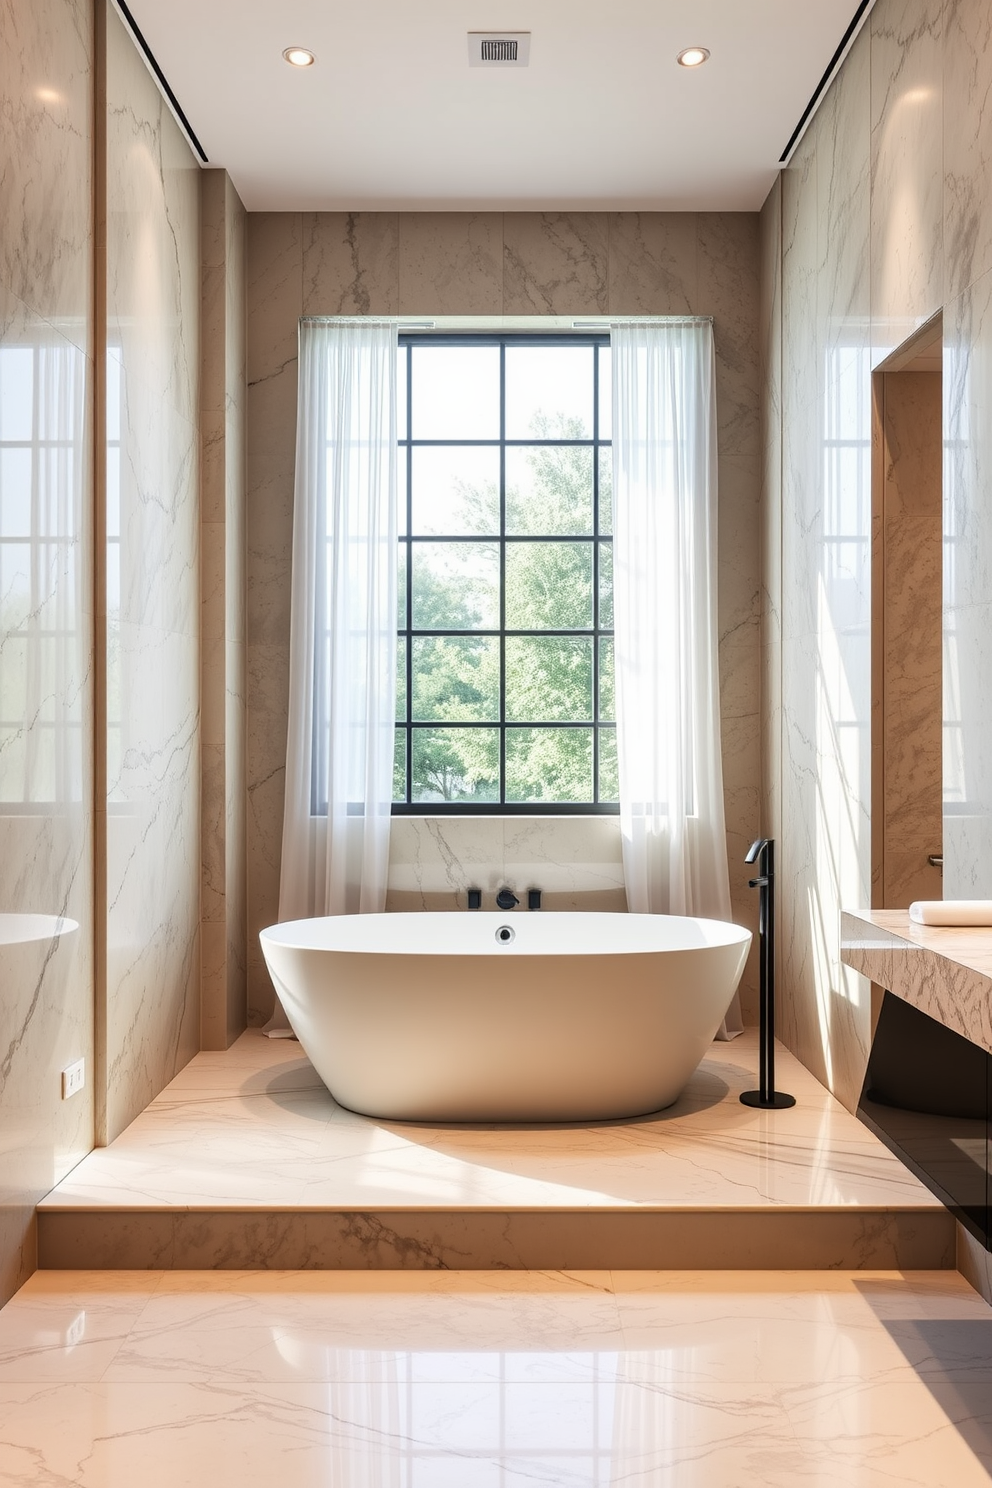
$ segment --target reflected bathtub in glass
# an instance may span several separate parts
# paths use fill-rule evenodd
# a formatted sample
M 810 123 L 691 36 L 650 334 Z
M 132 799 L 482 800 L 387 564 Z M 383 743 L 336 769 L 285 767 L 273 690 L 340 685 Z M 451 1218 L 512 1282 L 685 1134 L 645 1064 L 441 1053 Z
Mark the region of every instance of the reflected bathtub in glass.
M 386 1119 L 425 1121 L 583 1121 L 625 1118 L 661 1109 L 675 1101 L 712 1040 L 736 990 L 750 945 L 750 932 L 733 924 L 685 917 L 599 913 L 521 914 L 451 912 L 340 916 L 287 922 L 261 931 L 263 955 L 291 1025 L 320 1077 L 338 1102 L 354 1111 Z

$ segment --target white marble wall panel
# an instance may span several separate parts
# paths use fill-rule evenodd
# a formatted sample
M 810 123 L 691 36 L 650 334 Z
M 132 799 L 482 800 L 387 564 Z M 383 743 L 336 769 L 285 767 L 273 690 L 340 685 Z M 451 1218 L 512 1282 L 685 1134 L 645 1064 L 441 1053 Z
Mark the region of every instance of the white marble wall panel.
M 156 411 L 171 409 L 192 427 L 198 417 L 199 238 L 198 167 L 164 99 L 111 4 L 107 14 L 107 278 L 108 353 L 120 362 L 127 386 L 136 378 L 155 395 Z
M 782 560 L 783 564 L 782 655 L 783 767 L 781 837 L 783 1032 L 805 1063 L 850 1105 L 857 1098 L 868 1041 L 869 1002 L 867 985 L 840 964 L 837 929 L 841 904 L 868 904 L 870 878 L 870 367 L 868 250 L 869 236 L 869 55 L 866 37 L 855 48 L 784 177 Z
M 870 38 L 855 49 L 853 66 L 870 56 L 871 78 L 872 223 L 871 242 L 871 303 L 873 338 L 877 357 L 886 355 L 940 307 L 943 298 L 942 23 L 943 0 L 884 0 L 874 8 L 869 21 Z
M 304 313 L 416 314 L 712 313 L 716 330 L 720 424 L 720 629 L 727 823 L 734 916 L 753 927 L 757 906 L 741 859 L 758 826 L 760 736 L 758 646 L 759 626 L 758 233 L 753 214 L 561 213 L 427 213 L 413 214 L 253 214 L 249 216 L 248 738 L 249 984 L 253 1020 L 266 1016 L 272 994 L 257 946 L 257 932 L 277 915 L 285 740 L 298 317 Z M 497 887 L 499 879 L 546 888 L 548 907 L 624 907 L 615 824 L 479 819 L 395 823 L 389 907 L 449 908 L 468 886 Z M 743 987 L 746 1010 L 754 1003 L 756 972 L 751 966 Z
M 198 400 L 200 259 L 198 166 L 114 10 L 107 6 L 107 71 L 108 363 L 116 366 L 108 380 L 108 632 L 107 1128 L 112 1138 L 196 1051 L 199 1040 L 199 519 Z
M 992 444 L 989 425 L 992 412 L 992 271 L 945 308 L 944 411 L 944 759 L 944 894 L 949 897 L 987 897 L 992 895 L 992 704 L 985 681 L 992 663 Z
M 0 724 L 0 1304 L 20 1285 L 36 1266 L 35 1204 L 91 1148 L 93 1139 L 92 692 L 91 392 L 92 384 L 92 31 L 89 5 L 80 0 L 6 0 L 0 6 L 0 52 L 4 57 L 0 142 Z M 63 935 L 12 944 L 7 916 L 21 913 L 68 917 L 78 927 Z M 60 1071 L 79 1057 L 87 1061 L 88 1086 L 68 1102 L 61 1099 Z M 61 451 L 54 461 L 40 443 L 54 440 Z
M 623 912 L 626 908 L 618 818 L 507 817 L 475 818 L 404 817 L 394 820 L 391 841 L 387 910 L 465 909 L 467 888 L 483 890 L 483 908 L 495 908 L 494 895 L 504 886 L 516 892 L 524 910 L 528 888 L 541 889 L 543 910 L 592 909 Z
M 246 379 L 245 336 L 245 211 L 225 171 L 212 169 L 201 172 L 200 478 L 201 750 L 201 1048 L 226 1048 L 245 1026 L 247 999 L 245 787 L 245 465 Z
M 992 10 L 980 0 L 943 0 L 943 205 L 946 296 L 950 299 L 964 291 L 992 268 L 992 200 L 988 187 L 992 165 L 992 139 L 988 130 L 992 103 Z
M 90 351 L 92 248 L 92 14 L 88 0 L 4 0 L 0 7 L 0 55 L 4 57 L 3 107 L 0 111 L 0 222 L 0 282 L 39 315 L 52 322 L 84 352 Z
M 859 493 L 865 434 L 854 432 L 839 462 L 826 450 L 842 422 L 859 431 L 867 420 L 867 361 L 873 365 L 923 321 L 943 308 L 943 761 L 945 896 L 992 894 L 992 712 L 987 705 L 992 623 L 992 498 L 988 431 L 992 409 L 992 254 L 988 199 L 988 101 L 992 84 L 992 23 L 983 0 L 879 0 L 784 177 L 782 472 L 782 724 L 785 744 L 780 777 L 786 869 L 783 899 L 783 1027 L 791 1046 L 849 1102 L 856 1093 L 868 1023 L 864 986 L 836 979 L 837 905 L 866 906 L 866 821 L 871 802 L 864 741 L 871 705 L 866 683 L 870 654 L 865 505 Z M 914 761 L 934 718 L 911 719 L 927 686 L 928 666 L 912 653 L 909 590 L 887 638 L 905 652 L 892 669 L 906 707 L 906 736 L 889 758 L 906 766 L 908 784 L 890 810 L 893 842 L 899 820 L 917 812 Z M 892 574 L 902 574 L 913 548 L 912 513 L 902 522 Z M 774 542 L 775 474 L 766 467 L 766 546 Z M 826 540 L 831 520 L 843 540 L 830 559 Z

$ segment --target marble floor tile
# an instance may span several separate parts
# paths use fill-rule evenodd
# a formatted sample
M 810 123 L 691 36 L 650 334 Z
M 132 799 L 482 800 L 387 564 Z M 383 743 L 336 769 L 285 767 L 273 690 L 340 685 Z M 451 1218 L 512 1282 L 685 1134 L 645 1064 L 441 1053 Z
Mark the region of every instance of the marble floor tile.
M 655 1488 L 786 1488 L 987 1488 L 992 1462 L 992 1310 L 954 1272 L 515 1272 L 340 1272 L 37 1273 L 0 1313 L 0 1481 L 22 1488 L 204 1488 L 267 1488 L 286 1481 L 298 1488 Z

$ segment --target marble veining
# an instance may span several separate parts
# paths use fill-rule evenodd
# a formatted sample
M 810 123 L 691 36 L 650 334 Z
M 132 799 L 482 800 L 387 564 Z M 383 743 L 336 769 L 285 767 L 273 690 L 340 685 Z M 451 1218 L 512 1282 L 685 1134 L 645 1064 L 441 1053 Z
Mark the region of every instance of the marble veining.
M 910 921 L 907 910 L 888 910 L 857 914 L 845 913 L 842 922 L 842 952 L 845 963 L 992 1053 L 992 932 L 980 929 L 923 926 Z
M 83 1488 L 153 1488 L 213 1476 L 265 1488 L 285 1474 L 288 1457 L 300 1488 L 336 1483 L 603 1487 L 607 1484 L 676 1482 L 694 1488 L 730 1483 L 746 1488 L 903 1484 L 910 1488 L 982 1488 L 992 1465 L 992 1414 L 988 1405 L 990 1316 L 986 1304 L 954 1272 L 754 1273 L 607 1269 L 534 1273 L 38 1272 L 0 1315 L 0 1474 L 26 1488 L 62 1481 Z
M 942 0 L 889 0 L 874 9 L 870 18 L 871 52 L 872 237 L 871 258 L 873 340 L 882 355 L 901 343 L 912 330 L 940 307 L 944 296 L 942 74 L 943 67 Z
M 4 56 L 0 189 L 0 534 L 0 907 L 6 913 L 68 916 L 79 928 L 49 939 L 0 944 L 0 1301 L 6 1300 L 37 1265 L 35 1203 L 91 1148 L 94 1110 L 92 1084 L 68 1102 L 61 1099 L 60 1070 L 75 1059 L 93 1057 L 93 921 L 92 700 L 93 696 L 91 482 L 92 316 L 92 28 L 89 7 L 74 0 L 39 0 L 30 6 L 6 0 L 0 7 L 0 46 Z
M 112 6 L 107 8 L 108 358 L 108 734 L 106 1124 L 112 1138 L 194 1054 L 199 1042 L 199 747 L 199 408 L 200 213 L 198 167 L 171 114 Z
M 984 5 L 968 0 L 943 0 L 943 209 L 947 299 L 962 293 L 992 268 L 992 212 L 986 187 L 991 163 L 987 126 L 989 109 L 992 104 L 992 15 Z
M 0 7 L 0 43 L 4 58 L 4 106 L 0 113 L 0 220 L 0 283 L 86 354 L 91 354 L 92 188 L 93 33 L 90 6 L 83 0 L 41 0 L 31 5 L 5 0 Z
M 608 216 L 604 213 L 505 213 L 503 237 L 504 272 L 503 314 L 582 314 L 608 311 Z
M 249 1000 L 252 1022 L 266 1021 L 273 995 L 257 945 L 257 931 L 277 918 L 285 747 L 298 320 L 301 313 L 500 314 L 706 313 L 715 315 L 720 427 L 720 633 L 727 831 L 734 918 L 754 928 L 757 907 L 742 860 L 760 815 L 758 482 L 759 478 L 757 291 L 758 241 L 756 214 L 632 213 L 251 213 L 247 222 L 248 390 L 246 697 Z M 389 893 L 390 908 L 450 909 L 469 884 L 495 888 L 501 875 L 548 888 L 548 908 L 625 908 L 615 840 L 604 840 L 598 823 L 507 822 L 507 837 L 498 821 L 395 823 Z M 741 990 L 746 1014 L 756 1007 L 756 971 L 749 963 Z
M 652 1118 L 582 1126 L 434 1126 L 376 1121 L 337 1107 L 298 1048 L 248 1031 L 225 1053 L 199 1054 L 110 1147 L 91 1153 L 45 1201 L 39 1210 L 43 1264 L 112 1266 L 409 1267 L 604 1265 L 686 1264 L 768 1266 L 946 1265 L 953 1259 L 953 1222 L 934 1197 L 783 1050 L 779 1078 L 800 1100 L 789 1117 L 742 1107 L 736 1095 L 755 1083 L 755 1034 L 713 1048 L 676 1105 Z
M 246 212 L 225 171 L 204 169 L 200 174 L 202 262 L 200 348 L 200 652 L 201 758 L 200 1048 L 224 1048 L 245 1028 L 247 1007 L 245 733 L 245 438 L 247 377 L 244 312 Z

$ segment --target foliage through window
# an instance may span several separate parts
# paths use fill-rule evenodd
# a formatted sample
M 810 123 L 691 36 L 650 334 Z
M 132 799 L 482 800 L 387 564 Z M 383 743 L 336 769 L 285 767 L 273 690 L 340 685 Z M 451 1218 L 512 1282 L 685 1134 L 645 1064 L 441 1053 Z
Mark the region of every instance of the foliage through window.
M 399 369 L 400 519 L 397 723 L 394 781 L 395 812 L 450 811 L 616 811 L 618 796 L 613 654 L 610 344 L 606 336 L 402 336 Z

